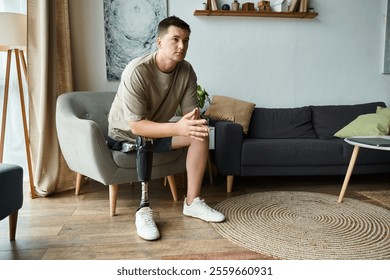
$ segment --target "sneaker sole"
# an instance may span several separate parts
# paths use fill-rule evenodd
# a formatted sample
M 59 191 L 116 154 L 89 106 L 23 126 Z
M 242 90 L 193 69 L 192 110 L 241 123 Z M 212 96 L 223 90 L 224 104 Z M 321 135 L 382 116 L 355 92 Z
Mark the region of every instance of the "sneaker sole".
M 141 238 L 147 241 L 152 241 L 156 240 L 160 238 L 160 235 L 159 235 L 156 237 L 148 237 L 140 235 L 137 231 L 137 235 Z
M 203 221 L 209 222 L 213 222 L 217 223 L 225 221 L 225 218 L 221 220 L 207 220 L 197 216 L 192 216 L 194 215 L 188 214 L 183 212 L 183 216 L 184 214 L 185 216 L 199 219 Z

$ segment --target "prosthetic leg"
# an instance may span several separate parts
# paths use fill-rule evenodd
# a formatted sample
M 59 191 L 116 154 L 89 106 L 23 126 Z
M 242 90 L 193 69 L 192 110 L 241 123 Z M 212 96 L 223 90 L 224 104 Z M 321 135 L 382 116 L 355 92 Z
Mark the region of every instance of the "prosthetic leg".
M 151 179 L 152 166 L 153 162 L 153 146 L 152 139 L 139 136 L 137 138 L 137 148 L 136 165 L 138 178 L 141 183 L 142 187 L 142 192 L 140 205 L 139 209 L 145 207 L 149 207 L 148 184 Z
M 138 236 L 146 240 L 155 240 L 159 238 L 160 234 L 158 229 L 153 219 L 153 210 L 149 207 L 148 188 L 148 184 L 151 179 L 151 175 L 153 160 L 153 146 L 152 139 L 141 137 L 139 136 L 137 139 L 137 148 L 136 165 L 138 178 L 142 185 L 142 192 L 140 205 L 136 213 L 136 220 L 135 222 Z

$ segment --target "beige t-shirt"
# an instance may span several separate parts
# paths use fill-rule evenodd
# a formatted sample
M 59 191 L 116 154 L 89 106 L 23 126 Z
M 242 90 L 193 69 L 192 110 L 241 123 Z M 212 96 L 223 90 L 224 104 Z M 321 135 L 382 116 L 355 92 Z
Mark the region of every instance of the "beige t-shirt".
M 184 112 L 189 112 L 198 106 L 198 101 L 196 89 L 197 85 L 197 80 L 196 75 L 190 63 L 186 61 L 179 62 L 174 71 L 168 74 L 160 71 L 157 66 L 155 60 L 157 52 L 132 60 L 126 67 L 123 72 L 117 93 L 111 108 L 108 119 L 109 123 L 108 136 L 117 141 L 127 141 L 134 142 L 136 137 L 132 134 L 128 122 L 145 119 L 161 123 L 168 122 L 175 114 L 179 104 Z

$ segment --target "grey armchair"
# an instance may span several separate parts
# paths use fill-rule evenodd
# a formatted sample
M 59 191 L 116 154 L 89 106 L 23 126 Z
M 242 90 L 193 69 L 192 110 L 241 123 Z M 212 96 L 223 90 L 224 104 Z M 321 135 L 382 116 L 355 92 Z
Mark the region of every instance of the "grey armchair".
M 12 164 L 0 164 L 0 220 L 9 217 L 9 237 L 11 241 L 15 240 L 16 231 L 18 215 L 18 210 L 22 207 L 23 203 L 23 171 L 22 167 Z
M 56 119 L 56 126 L 59 143 L 65 160 L 70 169 L 77 173 L 75 194 L 79 193 L 82 181 L 84 176 L 92 179 L 109 186 L 110 213 L 111 217 L 115 215 L 118 187 L 119 184 L 137 182 L 138 178 L 136 168 L 136 152 L 124 153 L 117 151 L 110 150 L 106 144 L 108 125 L 108 115 L 116 92 L 99 92 L 81 91 L 67 93 L 60 95 L 57 100 Z M 173 199 L 177 200 L 176 186 L 172 175 L 181 173 L 185 171 L 185 164 L 187 149 L 179 149 L 171 152 L 161 153 L 155 153 L 153 157 L 152 179 L 168 177 Z

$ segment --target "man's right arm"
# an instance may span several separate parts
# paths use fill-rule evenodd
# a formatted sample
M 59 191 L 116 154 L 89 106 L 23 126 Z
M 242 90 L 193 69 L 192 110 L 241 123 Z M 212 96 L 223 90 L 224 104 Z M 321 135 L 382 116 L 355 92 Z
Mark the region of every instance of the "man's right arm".
M 145 137 L 152 138 L 160 138 L 176 136 L 185 136 L 204 141 L 204 138 L 208 136 L 209 130 L 206 120 L 195 117 L 199 114 L 197 107 L 189 113 L 188 113 L 181 118 L 178 122 L 174 123 L 159 123 L 148 120 L 131 121 L 129 122 L 130 128 L 133 134 L 138 135 Z

